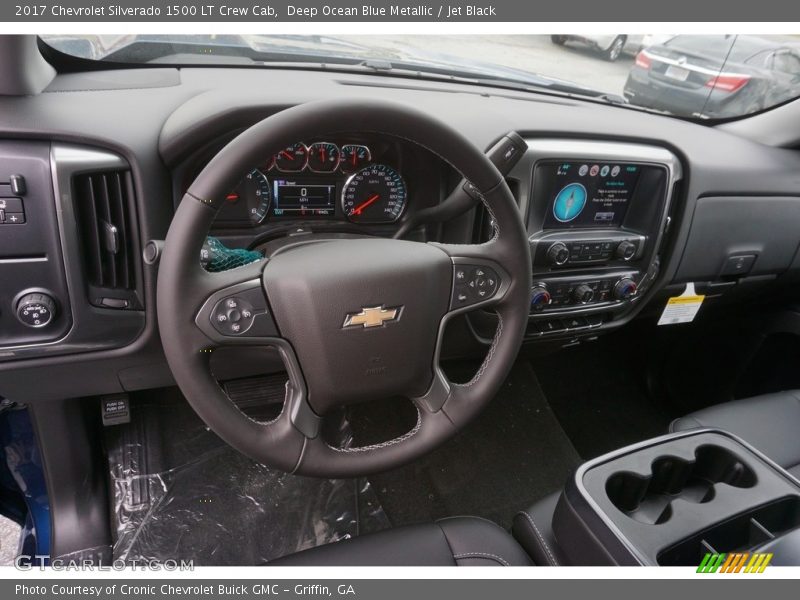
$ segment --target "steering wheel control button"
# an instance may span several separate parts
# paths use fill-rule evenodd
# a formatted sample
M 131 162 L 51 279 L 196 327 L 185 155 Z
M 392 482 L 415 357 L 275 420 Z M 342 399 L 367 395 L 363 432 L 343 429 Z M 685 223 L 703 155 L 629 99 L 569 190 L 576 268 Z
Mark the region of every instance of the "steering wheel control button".
M 210 315 L 210 323 L 216 331 L 225 336 L 260 337 L 273 337 L 279 334 L 268 308 L 263 293 L 259 287 L 254 287 L 223 298 L 216 303 Z
M 46 326 L 51 323 L 55 315 L 55 300 L 46 294 L 40 293 L 31 293 L 25 295 L 18 301 L 16 311 L 17 317 L 21 323 L 29 327 L 36 328 L 41 328 Z
M 495 270 L 489 267 L 481 265 L 457 265 L 454 269 L 454 281 L 453 294 L 451 302 L 451 310 L 485 301 L 495 295 L 499 286 L 499 279 Z
M 224 335 L 241 335 L 248 331 L 253 325 L 256 311 L 255 307 L 249 302 L 238 296 L 230 296 L 218 302 L 215 306 L 212 312 L 211 321 L 215 329 L 220 333 Z

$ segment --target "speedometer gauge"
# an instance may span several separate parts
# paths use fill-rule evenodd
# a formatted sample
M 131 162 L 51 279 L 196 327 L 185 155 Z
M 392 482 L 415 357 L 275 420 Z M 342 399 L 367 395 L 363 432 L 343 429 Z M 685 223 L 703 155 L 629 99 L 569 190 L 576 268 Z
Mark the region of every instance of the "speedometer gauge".
M 401 215 L 407 203 L 407 191 L 405 183 L 399 173 L 391 167 L 379 164 L 375 164 L 365 168 L 352 175 L 347 181 L 342 192 L 342 207 L 345 214 L 350 221 L 357 223 L 390 223 L 396 221 Z

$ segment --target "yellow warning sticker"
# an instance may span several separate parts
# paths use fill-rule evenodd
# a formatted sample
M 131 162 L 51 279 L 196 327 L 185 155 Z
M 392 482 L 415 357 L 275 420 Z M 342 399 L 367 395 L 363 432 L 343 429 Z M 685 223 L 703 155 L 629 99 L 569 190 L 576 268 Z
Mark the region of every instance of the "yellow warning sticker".
M 673 297 L 669 299 L 659 320 L 657 325 L 667 325 L 683 323 L 687 323 L 693 321 L 704 300 L 705 296 L 696 293 L 694 283 L 688 283 L 684 292 L 679 296 Z

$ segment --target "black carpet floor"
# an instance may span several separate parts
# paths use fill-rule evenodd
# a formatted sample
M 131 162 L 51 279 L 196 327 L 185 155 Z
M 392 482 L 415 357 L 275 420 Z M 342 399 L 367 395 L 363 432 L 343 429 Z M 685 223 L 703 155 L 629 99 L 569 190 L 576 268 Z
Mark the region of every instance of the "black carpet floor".
M 514 514 L 536 500 L 562 488 L 567 477 L 580 462 L 580 458 L 546 401 L 533 370 L 527 362 L 521 361 L 513 369 L 499 393 L 489 406 L 459 435 L 431 454 L 403 468 L 369 478 L 392 525 L 426 522 L 452 515 L 475 515 L 490 519 L 505 527 L 509 527 Z M 459 365 L 450 368 L 448 374 L 456 380 L 466 380 L 476 370 L 476 365 Z
M 586 460 L 639 441 L 665 434 L 672 418 L 678 416 L 651 398 L 647 391 L 644 374 L 646 369 L 634 352 L 623 352 L 615 340 L 601 340 L 595 343 L 562 350 L 557 354 L 531 359 L 543 391 L 559 423 L 582 458 Z

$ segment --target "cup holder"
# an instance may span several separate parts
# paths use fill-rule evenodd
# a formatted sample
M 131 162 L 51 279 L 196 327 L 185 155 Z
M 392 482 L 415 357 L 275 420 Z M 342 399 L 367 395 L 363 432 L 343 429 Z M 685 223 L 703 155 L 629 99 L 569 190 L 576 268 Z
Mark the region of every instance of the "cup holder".
M 673 456 L 662 456 L 652 462 L 650 476 L 643 476 L 630 472 L 617 472 L 606 481 L 606 492 L 613 505 L 634 520 L 648 524 L 660 524 L 669 520 L 672 515 L 672 501 L 677 498 L 696 503 L 707 503 L 714 499 L 716 485 L 721 483 L 740 488 L 748 488 L 756 485 L 756 476 L 753 470 L 727 449 L 714 445 L 704 445 L 696 449 L 694 462 Z

